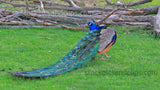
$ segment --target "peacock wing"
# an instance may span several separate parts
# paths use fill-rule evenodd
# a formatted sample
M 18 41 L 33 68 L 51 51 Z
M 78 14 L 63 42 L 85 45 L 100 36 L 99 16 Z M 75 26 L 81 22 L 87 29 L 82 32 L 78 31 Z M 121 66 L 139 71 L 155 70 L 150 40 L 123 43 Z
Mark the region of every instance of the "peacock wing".
M 100 37 L 100 44 L 98 49 L 98 53 L 99 52 L 103 51 L 106 47 L 107 46 L 112 42 L 112 39 L 115 34 L 115 30 L 113 28 L 107 27 L 107 28 L 102 30 L 100 33 L 101 34 Z

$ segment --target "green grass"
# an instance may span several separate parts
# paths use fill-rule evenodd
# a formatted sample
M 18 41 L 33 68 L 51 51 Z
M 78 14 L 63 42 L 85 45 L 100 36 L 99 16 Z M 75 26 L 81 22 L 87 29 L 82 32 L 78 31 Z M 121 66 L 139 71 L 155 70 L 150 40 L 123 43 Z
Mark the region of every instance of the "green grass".
M 123 30 L 129 28 L 121 27 L 113 27 L 116 29 L 118 36 L 117 41 L 113 47 L 106 53 L 113 57 L 109 58 L 105 58 L 102 60 L 100 59 L 101 55 L 98 55 L 95 61 L 89 62 L 88 65 L 68 73 L 51 78 L 41 79 L 32 79 L 34 80 L 28 79 L 18 78 L 13 76 L 8 73 L 4 72 L 0 72 L 0 90 L 51 90 L 77 89 L 80 90 L 104 90 L 108 89 L 133 90 L 145 89 L 152 90 L 159 90 L 160 85 L 159 81 L 160 75 L 160 60 L 159 62 L 160 54 L 160 39 L 155 39 L 153 35 L 147 33 L 150 31 L 142 31 L 138 30 L 123 32 Z M 5 69 L 12 68 L 11 72 L 12 71 L 16 71 L 21 69 L 18 68 L 24 68 L 24 70 L 30 70 L 33 68 L 39 68 L 47 66 L 54 64 L 57 60 L 62 58 L 69 50 L 75 46 L 80 38 L 85 35 L 86 31 L 73 31 L 57 29 L 44 29 L 40 28 L 22 29 L 6 29 L 0 28 L 0 69 Z

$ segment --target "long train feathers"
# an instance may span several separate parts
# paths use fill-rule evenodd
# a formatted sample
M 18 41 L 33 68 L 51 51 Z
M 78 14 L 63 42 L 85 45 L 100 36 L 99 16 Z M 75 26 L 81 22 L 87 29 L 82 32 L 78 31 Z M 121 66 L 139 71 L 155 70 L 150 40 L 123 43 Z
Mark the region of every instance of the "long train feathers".
M 78 46 L 77 44 L 72 50 L 70 50 L 68 54 L 61 59 L 59 60 L 54 64 L 50 66 L 43 68 L 30 71 L 13 72 L 10 73 L 13 75 L 19 77 L 36 78 L 41 78 L 45 77 L 54 76 L 68 72 L 80 67 L 81 66 L 85 64 L 89 61 L 89 58 L 96 54 L 97 54 L 98 49 L 99 45 L 100 37 L 99 39 L 101 29 L 99 29 L 97 30 L 91 31 L 78 42 Z

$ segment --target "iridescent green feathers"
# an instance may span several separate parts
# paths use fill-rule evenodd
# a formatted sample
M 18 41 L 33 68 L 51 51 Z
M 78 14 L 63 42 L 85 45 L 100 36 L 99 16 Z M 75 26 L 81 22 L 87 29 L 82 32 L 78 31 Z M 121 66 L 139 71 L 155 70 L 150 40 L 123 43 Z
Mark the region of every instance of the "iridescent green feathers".
M 19 77 L 23 77 L 36 78 L 46 77 L 59 75 L 73 70 L 82 66 L 83 65 L 85 65 L 93 55 L 97 54 L 98 49 L 99 45 L 100 37 L 99 38 L 101 29 L 97 29 L 99 30 L 90 31 L 90 32 L 85 35 L 87 36 L 82 37 L 82 38 L 74 48 L 67 53 L 68 54 L 63 57 L 63 58 L 59 60 L 54 64 L 50 66 L 44 68 L 38 69 L 31 71 L 14 72 L 12 72 L 12 75 Z

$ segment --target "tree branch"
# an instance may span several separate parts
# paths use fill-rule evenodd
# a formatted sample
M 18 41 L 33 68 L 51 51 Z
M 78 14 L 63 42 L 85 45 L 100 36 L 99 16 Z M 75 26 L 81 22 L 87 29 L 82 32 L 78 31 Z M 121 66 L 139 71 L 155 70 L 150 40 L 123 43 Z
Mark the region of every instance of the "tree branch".
M 81 7 L 75 4 L 73 0 L 62 0 L 68 2 L 71 7 L 80 8 L 81 8 Z
M 39 0 L 40 4 L 40 10 L 43 12 L 45 12 L 44 7 L 42 0 Z
M 108 14 L 105 18 L 95 24 L 99 25 L 103 23 L 102 22 L 106 20 L 108 18 L 113 14 L 119 10 L 121 10 L 119 8 L 112 11 L 112 12 Z

